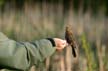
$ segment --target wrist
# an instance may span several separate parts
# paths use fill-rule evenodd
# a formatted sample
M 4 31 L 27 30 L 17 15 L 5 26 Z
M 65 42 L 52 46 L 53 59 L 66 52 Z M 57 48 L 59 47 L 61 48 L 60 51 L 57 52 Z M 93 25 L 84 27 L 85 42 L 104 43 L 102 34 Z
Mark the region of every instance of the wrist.
M 56 46 L 55 42 L 53 38 L 47 38 L 47 40 L 49 40 L 54 48 Z

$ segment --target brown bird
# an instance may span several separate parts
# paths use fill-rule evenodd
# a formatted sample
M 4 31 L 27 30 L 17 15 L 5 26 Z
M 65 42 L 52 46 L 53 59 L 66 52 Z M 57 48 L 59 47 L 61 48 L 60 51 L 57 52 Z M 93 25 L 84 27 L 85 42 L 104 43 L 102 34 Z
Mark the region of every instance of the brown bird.
M 75 52 L 76 45 L 73 35 L 72 30 L 70 25 L 69 25 L 67 26 L 66 27 L 65 34 L 65 38 L 67 42 L 72 48 L 72 53 L 75 58 L 76 56 L 76 50 Z

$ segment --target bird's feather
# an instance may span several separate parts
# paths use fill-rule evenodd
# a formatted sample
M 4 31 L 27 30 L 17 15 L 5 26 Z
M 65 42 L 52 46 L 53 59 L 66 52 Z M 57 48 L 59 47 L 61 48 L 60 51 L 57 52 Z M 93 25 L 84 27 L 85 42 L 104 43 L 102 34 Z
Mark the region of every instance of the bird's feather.
M 76 56 L 76 50 L 75 52 L 76 45 L 73 35 L 72 30 L 70 25 L 68 25 L 67 27 L 66 25 L 65 38 L 67 42 L 72 48 L 72 53 L 75 58 Z

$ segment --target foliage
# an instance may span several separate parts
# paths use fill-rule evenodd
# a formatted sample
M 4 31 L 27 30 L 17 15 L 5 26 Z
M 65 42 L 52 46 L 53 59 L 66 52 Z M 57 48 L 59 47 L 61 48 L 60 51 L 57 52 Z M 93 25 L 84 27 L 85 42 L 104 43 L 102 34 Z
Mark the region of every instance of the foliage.
M 0 0 L 0 6 L 4 5 L 5 1 L 6 0 Z
M 103 8 L 105 12 L 106 16 L 108 13 L 108 1 L 106 0 L 71 0 L 73 1 L 69 0 L 45 0 L 47 1 L 46 2 L 56 4 L 60 4 L 59 3 L 63 4 L 64 8 L 64 12 L 69 10 L 69 8 L 73 7 L 74 11 L 77 12 L 81 9 L 79 8 L 82 8 L 84 13 L 89 9 L 90 9 L 93 14 L 97 14 L 100 9 Z M 11 5 L 9 6 L 14 5 L 16 8 L 21 9 L 24 7 L 25 3 L 27 3 L 33 5 L 37 3 L 43 4 L 41 3 L 44 2 L 46 1 L 43 0 L 0 0 L 0 7 L 2 7 L 3 9 L 4 5 L 8 4 Z
M 87 71 L 96 71 L 96 67 L 97 65 L 94 59 L 93 50 L 92 51 L 91 46 L 87 40 L 86 35 L 84 33 L 81 37 L 82 43 L 82 48 L 84 49 L 86 58 L 87 58 L 87 64 L 88 66 Z

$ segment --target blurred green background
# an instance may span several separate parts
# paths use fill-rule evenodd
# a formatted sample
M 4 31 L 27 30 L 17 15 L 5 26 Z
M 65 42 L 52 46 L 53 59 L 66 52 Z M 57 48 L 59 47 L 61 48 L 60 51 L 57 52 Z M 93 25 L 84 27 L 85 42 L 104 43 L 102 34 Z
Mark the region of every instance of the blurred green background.
M 45 62 L 41 64 L 37 67 L 34 66 L 31 70 L 32 71 L 108 71 L 108 55 L 107 57 L 108 51 L 107 53 L 108 49 L 108 0 L 0 0 L 0 31 L 4 33 L 6 35 L 11 39 L 18 41 L 31 41 L 49 37 L 58 37 L 64 39 L 65 33 L 65 29 L 66 25 L 71 24 L 74 35 L 77 41 L 79 46 L 78 51 L 78 56 L 77 58 L 73 58 L 71 54 L 71 49 L 69 48 L 63 49 L 65 50 L 60 53 L 56 52 L 52 57 L 50 57 L 44 61 Z

